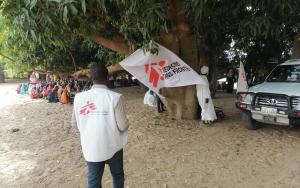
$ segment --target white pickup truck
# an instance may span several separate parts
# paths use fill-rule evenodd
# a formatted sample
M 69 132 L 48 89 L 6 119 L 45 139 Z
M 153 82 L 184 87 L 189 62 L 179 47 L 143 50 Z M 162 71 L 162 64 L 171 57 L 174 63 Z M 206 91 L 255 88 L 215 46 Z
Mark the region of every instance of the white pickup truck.
M 238 93 L 237 98 L 236 106 L 243 112 L 242 114 L 246 129 L 254 130 L 260 128 L 262 125 L 262 123 L 269 124 L 282 125 L 291 126 L 300 125 L 300 59 L 298 60 L 290 60 L 283 63 L 274 68 L 270 74 L 267 77 L 263 83 L 254 86 L 249 88 L 248 92 Z

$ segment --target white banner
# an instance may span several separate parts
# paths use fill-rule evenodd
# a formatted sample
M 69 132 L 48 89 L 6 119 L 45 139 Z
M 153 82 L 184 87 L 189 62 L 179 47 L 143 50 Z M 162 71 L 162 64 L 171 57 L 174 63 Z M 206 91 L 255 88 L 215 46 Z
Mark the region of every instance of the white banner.
M 239 74 L 237 86 L 237 93 L 240 92 L 247 92 L 248 90 L 248 86 L 246 76 L 245 70 L 242 62 L 240 62 Z
M 159 45 L 158 54 L 152 54 L 149 52 L 145 52 L 140 48 L 128 57 L 123 60 L 120 64 L 123 68 L 135 77 L 141 82 L 149 88 L 159 94 L 159 89 L 165 87 L 175 87 L 200 84 L 207 85 L 207 82 L 200 77 L 197 72 L 196 72 L 182 60 L 178 57 L 172 52 L 163 46 Z

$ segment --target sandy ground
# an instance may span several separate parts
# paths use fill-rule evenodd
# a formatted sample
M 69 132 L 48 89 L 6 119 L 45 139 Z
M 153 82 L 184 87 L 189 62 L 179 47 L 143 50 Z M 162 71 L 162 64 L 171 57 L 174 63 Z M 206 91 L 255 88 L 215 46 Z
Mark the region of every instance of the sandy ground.
M 126 187 L 133 188 L 209 188 L 213 187 L 222 188 L 253 188 L 260 187 L 277 188 L 300 187 L 300 130 L 280 127 L 269 126 L 256 131 L 250 131 L 245 129 L 239 113 L 234 107 L 233 96 L 224 94 L 218 94 L 214 102 L 219 106 L 223 107 L 226 115 L 225 119 L 209 127 L 203 125 L 196 121 L 170 121 L 166 115 L 158 115 L 153 108 L 143 106 L 143 93 L 136 88 L 124 88 L 116 90 L 125 95 L 125 103 L 130 123 L 129 142 L 125 149 L 125 159 Z M 31 101 L 26 97 L 22 97 L 15 95 L 16 84 L 0 84 L 0 187 L 22 187 L 56 187 L 67 188 L 86 187 L 86 165 L 81 153 L 78 133 L 70 127 L 71 105 L 50 104 L 42 100 Z M 111 178 L 107 167 L 103 180 L 103 188 L 111 187 Z M 21 130 L 13 132 L 16 128 Z

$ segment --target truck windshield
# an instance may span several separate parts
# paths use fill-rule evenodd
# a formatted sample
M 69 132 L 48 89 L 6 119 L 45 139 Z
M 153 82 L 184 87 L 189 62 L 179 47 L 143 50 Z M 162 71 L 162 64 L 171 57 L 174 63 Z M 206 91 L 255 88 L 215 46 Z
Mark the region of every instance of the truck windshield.
M 271 72 L 271 73 L 267 79 L 267 82 L 300 82 L 300 65 L 282 65 L 277 67 Z

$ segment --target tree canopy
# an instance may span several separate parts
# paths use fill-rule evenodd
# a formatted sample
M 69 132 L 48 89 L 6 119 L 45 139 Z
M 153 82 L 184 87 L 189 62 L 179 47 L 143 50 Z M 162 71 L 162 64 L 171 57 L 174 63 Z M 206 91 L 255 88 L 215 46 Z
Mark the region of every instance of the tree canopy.
M 43 1 L 33 0 L 1 0 L 1 8 L 2 22 L 9 30 L 8 41 L 12 56 L 22 57 L 24 62 L 30 61 L 33 66 L 43 65 L 46 58 L 50 68 L 54 68 L 57 63 L 65 67 L 62 62 L 68 62 L 68 65 L 73 66 L 70 53 L 81 55 L 75 58 L 79 67 L 85 67 L 89 61 L 101 60 L 116 63 L 122 58 L 118 54 L 126 55 L 137 48 L 142 47 L 146 50 L 155 50 L 154 40 L 159 42 L 166 36 L 177 41 L 184 32 L 193 37 L 197 43 L 197 48 L 192 50 L 200 51 L 198 56 L 205 54 L 211 62 L 217 62 L 224 59 L 224 51 L 229 50 L 234 40 L 234 48 L 244 52 L 248 57 L 243 59 L 251 65 L 255 64 L 253 58 L 263 57 L 258 62 L 265 62 L 272 58 L 284 59 L 288 57 L 293 40 L 298 28 L 300 4 L 293 0 L 276 1 L 242 0 L 237 1 L 227 0 L 186 0 L 182 1 L 176 0 L 168 0 L 164 1 L 154 0 L 49 0 Z

